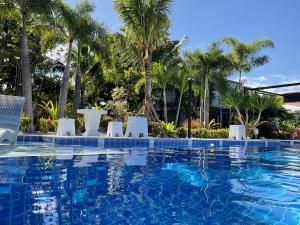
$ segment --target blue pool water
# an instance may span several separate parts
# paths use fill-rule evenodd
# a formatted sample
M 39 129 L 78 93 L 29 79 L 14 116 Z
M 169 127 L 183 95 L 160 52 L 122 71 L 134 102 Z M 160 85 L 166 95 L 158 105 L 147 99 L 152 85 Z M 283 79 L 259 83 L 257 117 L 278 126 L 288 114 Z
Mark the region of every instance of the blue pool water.
M 143 149 L 99 150 L 94 148 L 37 146 L 0 147 L 0 224 L 136 224 L 277 224 L 300 225 L 300 151 L 294 148 L 270 149 L 246 149 L 234 147 L 225 149 L 207 150 L 161 149 L 149 150 Z

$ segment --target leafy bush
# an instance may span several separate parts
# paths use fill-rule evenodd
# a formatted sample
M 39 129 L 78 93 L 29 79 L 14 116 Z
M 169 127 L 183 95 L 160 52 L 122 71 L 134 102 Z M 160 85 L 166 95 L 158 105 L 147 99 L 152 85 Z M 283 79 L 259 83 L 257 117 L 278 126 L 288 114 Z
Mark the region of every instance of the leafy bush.
M 229 134 L 229 130 L 227 129 L 210 129 L 200 128 L 198 129 L 192 129 L 192 137 L 195 138 L 228 138 Z
M 299 128 L 295 128 L 293 132 L 293 138 L 299 140 L 300 140 L 300 128 L 298 127 Z
M 198 129 L 202 127 L 203 127 L 203 126 L 202 122 L 198 119 L 192 119 L 191 121 L 191 125 L 192 129 Z M 219 123 L 216 123 L 215 119 L 211 119 L 208 125 L 209 130 L 210 129 L 217 129 L 221 126 L 220 125 Z M 184 129 L 188 129 L 188 120 L 186 120 L 185 122 L 184 120 L 183 127 Z
M 30 117 L 25 115 L 26 114 L 22 113 L 21 122 L 21 123 L 20 127 L 21 131 L 26 132 L 28 132 L 30 127 L 30 123 L 31 121 Z
M 173 122 L 162 122 L 161 125 L 166 136 L 167 135 L 169 137 L 175 137 L 177 134 L 177 130 Z
M 111 116 L 107 115 L 103 115 L 102 117 L 101 115 L 101 127 L 103 127 L 107 128 L 108 127 L 108 123 L 114 120 L 113 119 Z
M 127 115 L 128 115 L 129 107 L 127 100 L 127 95 L 128 97 L 127 91 L 125 88 L 121 87 L 122 88 L 114 88 L 112 92 L 112 100 L 108 101 L 106 106 L 105 108 L 110 111 L 111 115 L 117 120 L 124 120 Z
M 178 137 L 181 138 L 186 138 L 187 134 L 184 128 L 182 127 L 181 126 L 178 130 Z
M 80 116 L 76 118 L 75 123 L 76 133 L 81 134 L 85 132 L 85 126 L 84 117 L 82 116 Z
M 149 135 L 152 137 L 162 137 L 163 135 L 162 128 L 160 123 L 155 123 L 151 122 L 153 123 L 149 123 Z
M 203 126 L 202 125 L 202 124 L 200 120 L 198 119 L 192 119 L 191 121 L 191 125 L 192 129 L 197 129 Z M 188 120 L 185 120 L 183 124 L 183 128 L 186 129 L 188 129 Z
M 55 132 L 57 127 L 57 120 L 53 120 L 49 118 L 48 119 L 44 118 L 40 118 L 38 123 L 39 129 L 40 132 L 45 133 L 51 132 Z
M 57 103 L 54 104 L 50 99 L 47 103 L 43 101 L 42 100 L 42 104 L 39 104 L 39 105 L 44 111 L 48 113 L 48 114 L 52 120 L 57 120 L 58 111 L 58 107 Z

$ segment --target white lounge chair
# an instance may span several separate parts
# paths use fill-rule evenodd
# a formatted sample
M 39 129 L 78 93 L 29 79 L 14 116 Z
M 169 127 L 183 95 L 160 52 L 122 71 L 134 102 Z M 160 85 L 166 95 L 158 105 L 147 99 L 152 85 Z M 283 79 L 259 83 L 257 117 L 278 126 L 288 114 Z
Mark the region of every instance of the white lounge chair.
M 122 122 L 109 122 L 108 125 L 107 133 L 107 137 L 123 137 L 123 131 Z
M 76 135 L 75 130 L 75 120 L 73 119 L 68 119 L 62 118 L 64 119 L 59 119 L 58 122 L 57 132 L 57 136 L 74 136 Z
M 230 125 L 229 132 L 229 139 L 240 140 L 246 140 L 246 129 L 244 125 Z
M 129 117 L 127 123 L 126 131 L 125 135 L 126 137 L 141 138 L 148 138 L 148 123 L 147 118 L 143 117 Z
M 14 144 L 16 141 L 17 134 L 19 130 L 22 113 L 25 100 L 25 98 L 21 97 L 14 96 L 0 95 L 0 144 L 8 144 L 6 143 Z

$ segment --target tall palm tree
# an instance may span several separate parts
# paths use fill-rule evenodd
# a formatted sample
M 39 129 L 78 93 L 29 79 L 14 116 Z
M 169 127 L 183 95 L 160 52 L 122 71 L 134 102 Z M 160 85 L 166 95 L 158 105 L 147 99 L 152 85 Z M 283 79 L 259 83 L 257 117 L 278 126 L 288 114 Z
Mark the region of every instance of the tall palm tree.
M 179 97 L 176 115 L 175 122 L 175 126 L 179 125 L 178 124 L 179 117 L 182 100 L 183 94 L 188 91 L 188 80 L 190 73 L 190 71 L 188 67 L 184 63 L 179 66 L 177 71 L 172 78 L 171 84 L 179 93 Z
M 52 7 L 54 0 L 3 0 L 1 8 L 6 6 L 6 9 L 16 10 L 16 12 L 20 15 L 22 22 L 22 28 L 21 51 L 21 67 L 23 86 L 22 84 L 23 90 L 23 94 L 26 99 L 25 101 L 24 110 L 25 114 L 29 116 L 31 120 L 30 127 L 30 131 L 34 131 L 33 122 L 33 117 L 32 94 L 32 80 L 30 62 L 30 57 L 29 53 L 30 51 L 28 45 L 28 29 L 30 25 L 30 21 L 32 21 L 33 16 L 43 17 L 51 14 Z
M 155 48 L 161 44 L 168 35 L 168 30 L 170 23 L 168 15 L 172 0 L 114 0 L 114 5 L 124 26 L 124 30 L 128 39 L 129 43 L 137 47 L 140 51 L 139 55 L 143 60 L 146 81 L 145 88 L 144 115 L 149 117 L 154 109 L 152 101 L 152 84 L 151 69 L 152 53 Z
M 86 15 L 81 18 L 79 18 L 78 25 L 75 36 L 77 41 L 77 59 L 76 68 L 75 89 L 73 108 L 73 112 L 75 116 L 78 108 L 79 108 L 80 104 L 80 100 L 81 80 L 81 72 L 82 74 L 81 67 L 81 51 L 82 45 L 88 45 L 98 41 L 106 34 L 106 30 L 103 24 L 97 22 L 97 21 L 93 20 L 91 16 L 90 15 Z
M 254 68 L 261 66 L 265 64 L 269 61 L 269 57 L 266 55 L 259 55 L 260 51 L 266 48 L 274 48 L 274 44 L 271 40 L 267 39 L 259 39 L 253 42 L 249 43 L 245 43 L 233 37 L 227 37 L 223 39 L 223 43 L 227 44 L 230 47 L 232 52 L 229 55 L 230 57 L 235 70 L 238 73 L 239 77 L 239 90 L 242 83 L 242 73 L 248 73 Z
M 168 69 L 163 65 L 160 63 L 156 62 L 152 64 L 152 71 L 154 84 L 161 89 L 162 89 L 163 94 L 164 110 L 164 121 L 167 122 L 168 120 L 167 100 L 167 96 L 166 92 L 167 88 L 171 81 L 175 73 L 175 68 Z
M 222 92 L 222 87 L 226 87 L 227 82 L 226 78 L 230 73 L 230 62 L 227 56 L 223 54 L 223 50 L 220 48 L 218 43 L 212 43 L 208 48 L 207 52 L 201 52 L 199 49 L 192 53 L 188 53 L 187 56 L 188 60 L 192 67 L 195 71 L 195 76 L 196 82 L 200 83 L 204 83 L 203 104 L 203 123 L 206 128 L 209 126 L 209 120 L 210 98 L 210 83 L 214 83 L 217 88 L 218 86 Z M 222 83 L 222 85 L 219 84 Z
M 68 84 L 70 76 L 71 53 L 72 51 L 73 43 L 76 37 L 77 32 L 84 17 L 88 16 L 92 12 L 94 11 L 94 5 L 88 1 L 82 0 L 73 8 L 67 5 L 63 0 L 59 0 L 57 6 L 57 10 L 58 14 L 56 20 L 56 26 L 57 30 L 53 34 L 48 37 L 52 38 L 53 36 L 57 37 L 52 40 L 63 40 L 67 43 L 68 47 L 67 54 L 67 59 L 63 75 L 60 91 L 58 106 L 58 118 L 64 117 L 67 100 L 68 88 Z

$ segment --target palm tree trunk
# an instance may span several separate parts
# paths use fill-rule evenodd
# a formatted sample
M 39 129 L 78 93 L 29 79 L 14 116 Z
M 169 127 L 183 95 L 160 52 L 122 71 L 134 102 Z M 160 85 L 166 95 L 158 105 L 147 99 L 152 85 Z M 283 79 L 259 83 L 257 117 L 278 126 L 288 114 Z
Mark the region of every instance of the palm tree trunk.
M 260 121 L 262 112 L 263 111 L 259 111 L 258 116 L 256 120 L 253 125 L 254 128 L 255 126 L 255 129 Z
M 239 78 L 238 89 L 239 93 L 241 91 L 242 83 L 242 72 L 243 71 L 239 70 Z
M 152 100 L 152 85 L 151 72 L 151 68 L 150 55 L 145 59 L 144 60 L 145 78 L 146 81 L 145 86 L 145 91 L 144 112 L 144 116 L 149 117 L 150 115 Z
M 205 80 L 204 101 L 204 127 L 207 128 L 208 128 L 209 120 L 209 106 L 210 108 L 209 99 L 209 88 L 208 75 L 205 75 Z
M 203 100 L 201 96 L 200 97 L 200 105 L 199 116 L 200 124 L 201 128 L 200 126 L 201 129 L 203 125 Z
M 81 86 L 81 91 L 80 89 L 81 93 L 80 95 L 81 99 L 81 102 L 80 107 L 84 108 L 85 104 L 86 104 L 85 101 L 85 88 L 82 84 Z
M 64 71 L 61 85 L 60 90 L 59 100 L 58 107 L 58 118 L 63 118 L 65 114 L 65 110 L 67 101 L 68 87 L 68 83 L 70 75 L 70 71 L 71 55 L 72 46 L 73 40 L 70 40 L 69 43 L 67 61 L 66 66 Z
M 23 90 L 23 96 L 26 98 L 24 107 L 24 111 L 26 115 L 30 117 L 30 129 L 29 127 L 30 132 L 34 131 L 33 121 L 34 117 L 33 116 L 32 95 L 31 73 L 30 62 L 29 53 L 28 42 L 27 25 L 27 21 L 28 17 L 27 13 L 23 13 L 22 18 L 23 21 L 22 32 L 21 55 L 21 66 L 22 76 L 23 86 L 22 84 Z
M 81 81 L 81 62 L 80 58 L 81 48 L 79 41 L 78 40 L 78 44 L 77 63 L 76 71 L 75 86 L 75 92 L 74 96 L 73 111 L 74 117 L 76 116 L 77 110 L 78 108 L 79 110 L 80 103 L 80 99 Z
M 239 121 L 241 125 L 245 125 L 244 120 L 243 122 L 243 117 L 238 107 L 235 107 L 236 112 L 237 114 L 237 118 Z
M 245 123 L 248 124 L 249 120 L 249 112 L 247 108 L 245 111 Z
M 183 89 L 181 89 L 180 93 L 179 100 L 177 108 L 177 110 L 175 122 L 175 125 L 177 128 L 178 124 L 180 110 L 182 99 L 183 93 Z
M 168 120 L 167 104 L 167 103 L 166 88 L 163 88 L 163 92 L 164 106 L 164 119 L 166 123 Z

